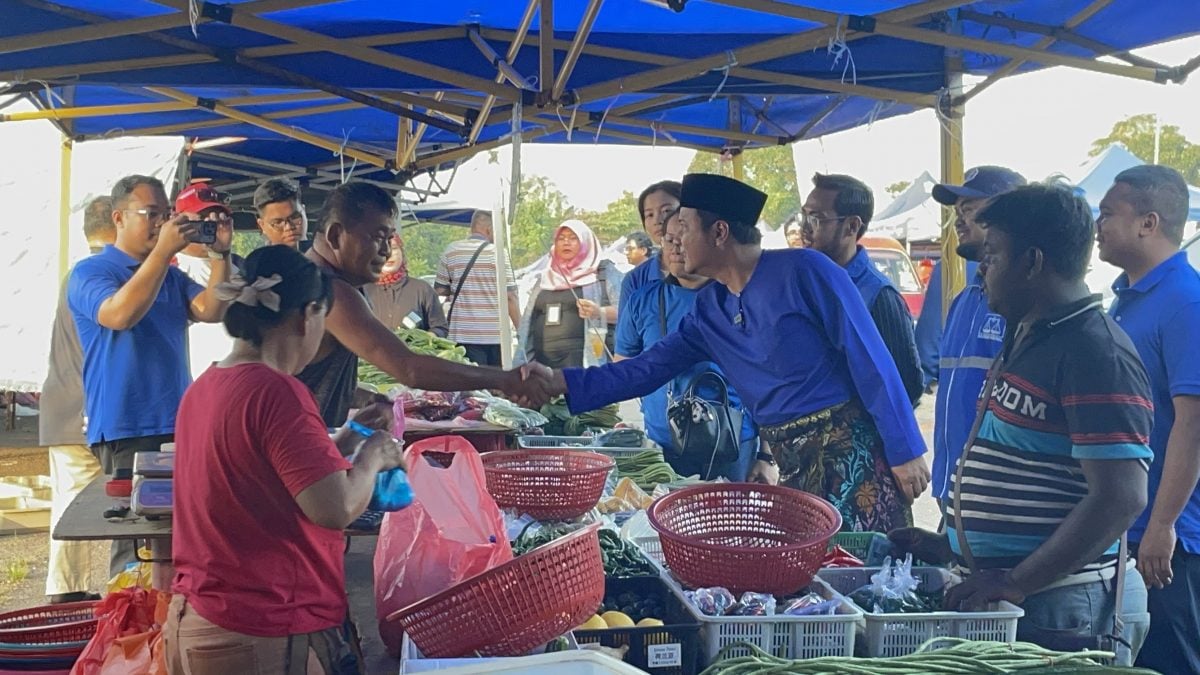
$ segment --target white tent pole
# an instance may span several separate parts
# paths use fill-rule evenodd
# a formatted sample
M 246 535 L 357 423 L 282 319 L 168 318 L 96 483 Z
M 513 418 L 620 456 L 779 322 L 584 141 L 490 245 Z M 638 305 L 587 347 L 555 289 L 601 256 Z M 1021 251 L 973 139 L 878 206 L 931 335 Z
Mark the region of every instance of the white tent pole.
M 494 236 L 495 242 L 499 332 L 502 361 L 504 368 L 511 368 L 513 361 L 513 328 L 509 318 L 507 289 L 510 281 L 505 273 L 508 258 L 510 241 L 510 229 L 514 224 L 521 178 L 520 159 L 522 116 L 522 107 L 519 101 L 514 104 L 512 112 L 512 139 L 511 182 L 508 196 L 500 193 L 497 208 L 493 209 Z M 507 196 L 507 208 L 504 207 Z

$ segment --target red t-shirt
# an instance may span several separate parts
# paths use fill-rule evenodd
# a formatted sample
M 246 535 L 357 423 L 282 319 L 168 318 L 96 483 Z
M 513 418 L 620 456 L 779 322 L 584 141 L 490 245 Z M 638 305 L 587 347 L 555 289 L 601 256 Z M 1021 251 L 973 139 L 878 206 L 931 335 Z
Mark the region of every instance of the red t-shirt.
M 176 569 L 173 591 L 184 594 L 199 615 L 223 628 L 248 635 L 274 637 L 313 632 L 340 625 L 348 613 L 344 588 L 343 533 L 311 523 L 293 497 L 320 479 L 351 467 L 330 439 L 310 391 L 296 379 L 259 364 L 245 364 L 229 368 L 211 367 L 186 390 L 179 409 L 175 435 L 177 453 L 174 480 L 173 551 Z

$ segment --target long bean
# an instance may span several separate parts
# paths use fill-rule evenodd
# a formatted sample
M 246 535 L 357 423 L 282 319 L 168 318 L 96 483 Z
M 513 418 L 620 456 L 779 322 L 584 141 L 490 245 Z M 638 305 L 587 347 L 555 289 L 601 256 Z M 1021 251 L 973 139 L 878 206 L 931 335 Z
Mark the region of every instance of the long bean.
M 702 675 L 914 675 L 925 673 L 965 674 L 986 673 L 1010 673 L 1041 668 L 1072 666 L 1077 667 L 1100 666 L 1116 655 L 1110 652 L 1090 651 L 1073 653 L 1048 650 L 1032 644 L 974 641 L 958 638 L 935 638 L 926 642 L 914 654 L 887 658 L 830 657 L 799 660 L 788 660 L 773 655 L 750 643 L 739 643 L 727 646 L 718 654 L 716 662 L 703 671 Z M 752 655 L 730 658 L 722 658 L 733 649 L 749 650 Z M 1122 669 L 1129 675 L 1150 675 L 1152 671 L 1137 669 Z

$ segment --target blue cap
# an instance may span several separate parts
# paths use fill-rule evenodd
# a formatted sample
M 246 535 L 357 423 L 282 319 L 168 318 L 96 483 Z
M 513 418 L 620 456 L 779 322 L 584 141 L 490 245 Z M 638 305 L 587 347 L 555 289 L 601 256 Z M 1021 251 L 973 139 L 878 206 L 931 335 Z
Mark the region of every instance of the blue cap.
M 942 205 L 953 206 L 959 198 L 989 198 L 1009 191 L 1027 183 L 1026 179 L 1018 173 L 1006 168 L 995 166 L 979 166 L 971 169 L 965 173 L 963 185 L 936 184 L 932 190 L 932 197 Z

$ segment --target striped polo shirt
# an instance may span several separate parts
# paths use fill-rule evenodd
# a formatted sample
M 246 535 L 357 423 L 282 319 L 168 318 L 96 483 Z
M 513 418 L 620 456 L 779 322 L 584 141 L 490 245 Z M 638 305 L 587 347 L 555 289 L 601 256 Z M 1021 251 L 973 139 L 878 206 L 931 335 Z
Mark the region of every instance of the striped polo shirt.
M 460 344 L 494 345 L 500 342 L 498 321 L 501 311 L 507 316 L 507 305 L 501 306 L 498 302 L 495 247 L 480 235 L 473 234 L 467 239 L 452 243 L 443 254 L 439 262 L 436 275 L 436 286 L 449 288 L 451 298 L 472 258 L 481 245 L 485 245 L 466 277 L 450 318 L 449 339 Z M 510 260 L 506 260 L 507 291 L 516 291 L 516 286 Z
M 979 568 L 1013 568 L 1045 542 L 1087 493 L 1088 485 L 1079 460 L 1152 459 L 1148 444 L 1153 416 L 1148 377 L 1130 338 L 1101 309 L 1100 296 L 1092 296 L 1061 309 L 1053 320 L 1042 320 L 1020 328 L 1005 341 L 997 378 L 990 392 L 978 437 L 965 455 L 962 484 L 954 476 L 948 508 L 949 539 L 954 553 L 962 556 L 955 528 L 954 494 L 960 490 L 963 528 Z M 1116 558 L 1116 541 L 1103 555 L 1079 571 L 1101 567 Z

